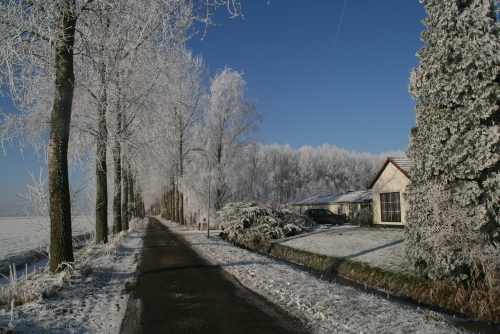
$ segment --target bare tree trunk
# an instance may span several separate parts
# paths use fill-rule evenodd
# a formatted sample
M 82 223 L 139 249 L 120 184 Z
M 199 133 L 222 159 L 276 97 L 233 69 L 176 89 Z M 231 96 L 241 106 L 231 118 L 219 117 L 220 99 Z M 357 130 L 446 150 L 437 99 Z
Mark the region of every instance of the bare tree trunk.
M 172 188 L 170 192 L 170 220 L 175 221 L 175 191 L 172 185 Z
M 107 98 L 106 95 L 106 88 L 101 85 L 101 94 L 99 104 L 98 127 L 96 145 L 97 143 L 96 170 L 96 240 L 97 244 L 108 242 L 108 237 L 107 204 L 108 200 L 107 191 L 107 156 L 106 152 L 107 144 L 107 140 L 106 109 Z M 101 76 L 105 76 L 102 72 Z M 101 84 L 105 84 L 102 81 Z
M 165 192 L 162 196 L 161 200 L 159 201 L 160 211 L 160 216 L 165 219 L 167 219 L 166 209 L 167 199 L 167 193 Z
M 183 136 L 182 137 L 183 132 L 180 133 L 179 144 L 179 169 L 177 183 L 177 196 L 178 200 L 177 201 L 178 219 L 178 223 L 184 225 L 185 223 L 184 217 L 183 198 L 183 194 L 179 189 L 179 182 L 181 182 L 183 175 L 184 170 L 183 172 L 184 143 Z M 182 128 L 182 125 L 179 127 Z
M 169 190 L 168 205 L 168 218 L 166 219 L 173 221 L 174 219 L 173 211 L 174 201 L 173 190 Z
M 170 200 L 170 216 L 169 220 L 176 221 L 176 198 L 175 183 L 173 177 L 171 180 Z
M 48 175 L 49 179 L 51 231 L 50 244 L 50 256 L 51 260 L 50 271 L 57 272 L 63 262 L 74 262 L 72 240 L 71 215 L 71 207 L 67 155 L 74 88 L 73 50 L 75 33 L 75 27 L 77 19 L 71 9 L 75 1 L 60 1 L 59 5 L 61 10 L 58 20 L 59 35 L 56 47 L 56 56 L 55 63 L 56 71 L 54 104 L 51 115 L 51 129 L 49 147 Z
M 143 218 L 144 218 L 143 208 L 143 204 L 141 192 L 136 190 L 136 196 L 135 194 L 136 201 L 135 216 L 142 219 Z
M 128 168 L 127 166 L 125 156 L 122 161 L 122 188 L 123 186 L 122 193 L 123 196 L 122 201 L 122 230 L 128 230 L 128 193 L 129 195 L 128 188 Z
M 129 217 L 130 215 L 129 220 L 130 220 L 135 217 L 135 208 L 136 202 L 135 204 L 134 187 L 134 183 L 133 174 L 129 169 L 128 174 L 128 189 L 129 193 L 128 197 L 129 203 L 128 207 Z
M 122 94 L 121 87 L 122 86 L 118 85 L 118 92 L 117 113 L 116 118 L 117 126 L 116 124 L 115 142 L 113 150 L 114 176 L 113 208 L 113 234 L 115 235 L 119 233 L 123 230 L 122 221 L 122 201 L 122 186 L 121 182 L 122 174 L 121 148 L 121 144 L 120 142 L 121 138 L 122 126 L 122 107 L 121 100 Z M 117 80 L 118 82 L 121 80 Z
M 145 204 L 141 193 L 141 216 L 140 214 L 141 219 L 145 217 L 146 213 Z
M 167 219 L 167 203 L 168 193 L 167 195 L 166 191 L 162 197 L 161 206 L 161 211 L 160 213 L 161 217 Z
M 217 146 L 216 153 L 216 163 L 217 168 L 216 183 L 214 206 L 215 211 L 221 210 L 223 205 L 226 191 L 226 187 L 222 180 L 221 171 L 221 166 L 223 151 L 222 137 L 220 137 L 219 142 Z
M 184 225 L 186 222 L 185 223 L 184 212 L 184 194 L 181 192 L 179 192 L 179 223 Z
M 121 153 L 120 144 L 117 139 L 113 150 L 114 166 L 114 186 L 113 209 L 113 234 L 117 234 L 122 231 L 121 204 L 122 189 L 121 182 Z
M 171 217 L 171 191 L 169 190 L 167 190 L 165 197 L 164 208 L 165 214 L 165 218 L 168 220 L 172 220 Z
M 179 222 L 179 220 L 178 213 L 179 215 L 178 208 L 178 196 L 177 185 L 178 184 L 174 183 L 173 194 L 174 198 L 173 207 L 173 212 L 174 216 L 173 219 L 174 222 Z

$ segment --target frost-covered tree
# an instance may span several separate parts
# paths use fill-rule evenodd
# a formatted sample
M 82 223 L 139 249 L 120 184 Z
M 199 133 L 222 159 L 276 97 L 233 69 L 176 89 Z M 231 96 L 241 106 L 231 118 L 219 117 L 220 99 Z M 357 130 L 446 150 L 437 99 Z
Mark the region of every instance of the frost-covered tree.
M 194 55 L 183 46 L 174 46 L 166 53 L 159 54 L 156 62 L 160 65 L 157 86 L 154 93 L 155 105 L 155 111 L 148 116 L 156 120 L 151 124 L 150 135 L 162 139 L 155 142 L 157 155 L 162 161 L 162 166 L 168 166 L 170 173 L 166 200 L 169 208 L 163 214 L 169 219 L 184 224 L 184 206 L 185 196 L 183 190 L 184 184 L 183 179 L 185 172 L 186 164 L 192 157 L 191 149 L 195 147 L 196 126 L 202 118 L 204 109 L 206 68 L 202 57 Z M 165 172 L 167 168 L 162 168 L 161 172 Z
M 228 177 L 232 170 L 232 163 L 240 153 L 243 147 L 250 142 L 250 135 L 256 131 L 262 120 L 262 115 L 257 112 L 254 101 L 246 97 L 246 84 L 242 74 L 229 68 L 221 69 L 211 81 L 210 88 L 210 95 L 205 120 L 205 134 L 207 138 L 207 152 L 211 155 L 210 163 L 214 176 L 214 209 L 220 210 L 230 195 Z
M 285 203 L 294 197 L 301 180 L 298 171 L 298 154 L 293 150 L 289 144 L 283 146 L 275 145 L 271 145 L 266 148 L 266 161 L 269 169 L 268 176 L 268 183 L 273 186 L 269 193 L 271 196 L 271 203 Z M 308 182 L 306 179 L 304 182 Z
M 408 193 L 408 199 L 411 206 L 408 216 L 406 252 L 417 272 L 421 275 L 454 283 L 460 283 L 487 277 L 491 283 L 492 274 L 497 275 L 500 269 L 499 257 L 500 235 L 500 108 L 500 38 L 497 20 L 497 0 L 428 0 L 423 3 L 429 16 L 423 21 L 427 28 L 421 36 L 425 44 L 419 52 L 420 64 L 411 74 L 410 91 L 414 99 L 418 101 L 416 108 L 416 127 L 412 129 L 407 155 L 417 163 L 411 172 L 412 180 Z
M 73 261 L 73 253 L 71 235 L 71 216 L 68 171 L 68 149 L 70 134 L 71 117 L 73 109 L 75 88 L 79 80 L 75 75 L 75 61 L 82 55 L 83 45 L 87 41 L 84 33 L 85 19 L 97 11 L 92 11 L 101 5 L 114 9 L 126 1 L 64 0 L 13 0 L 0 2 L 0 84 L 8 88 L 9 92 L 14 99 L 22 100 L 37 88 L 31 84 L 33 78 L 40 78 L 53 84 L 47 94 L 52 98 L 50 119 L 49 160 L 49 176 L 51 228 L 51 270 L 58 270 L 60 263 Z M 241 3 L 235 0 L 211 0 L 205 1 L 177 0 L 152 0 L 150 1 L 127 1 L 131 5 L 121 18 L 123 23 L 128 23 L 127 14 L 142 14 L 145 19 L 142 24 L 134 27 L 139 33 L 140 39 L 131 39 L 135 44 L 131 50 L 139 49 L 146 40 L 161 40 L 163 31 L 168 37 L 170 30 L 185 26 L 192 20 L 199 20 L 208 25 L 212 23 L 210 18 L 216 8 L 225 5 L 233 16 L 241 15 Z M 102 164 L 97 168 L 107 168 Z M 103 143 L 99 147 L 102 153 Z M 32 106 L 24 104 L 27 109 Z M 106 138 L 102 136 L 99 140 Z
M 26 84 L 33 76 L 42 76 L 53 82 L 52 96 L 53 100 L 50 122 L 49 159 L 48 164 L 49 176 L 51 232 L 51 271 L 57 271 L 61 262 L 73 262 L 73 254 L 71 228 L 71 211 L 68 172 L 68 148 L 70 124 L 75 81 L 74 66 L 74 52 L 77 21 L 90 1 L 65 0 L 53 1 L 16 1 L 0 2 L 0 66 L 2 70 L 2 84 L 8 84 L 10 91 L 15 99 L 23 99 L 18 92 L 30 94 Z
M 188 1 L 175 2 L 171 1 L 120 1 L 95 2 L 89 5 L 81 29 L 86 37 L 82 45 L 86 55 L 83 59 L 87 76 L 81 79 L 81 84 L 85 83 L 85 89 L 90 97 L 90 105 L 94 106 L 95 121 L 93 125 L 96 150 L 95 162 L 96 184 L 96 242 L 106 242 L 108 231 L 108 209 L 107 152 L 109 148 L 108 136 L 117 139 L 124 138 L 116 134 L 122 130 L 108 123 L 120 122 L 120 115 L 123 111 L 114 109 L 119 105 L 114 101 L 119 101 L 122 86 L 134 84 L 136 104 L 149 97 L 150 85 L 147 80 L 127 82 L 117 80 L 124 71 L 129 79 L 133 72 L 145 73 L 141 67 L 154 65 L 143 62 L 139 63 L 136 59 L 153 59 L 147 55 L 167 44 L 184 42 L 193 19 L 192 4 Z M 134 195 L 131 191 L 127 197 L 130 203 L 126 203 L 127 208 L 132 206 Z M 127 180 L 128 190 L 132 189 L 130 180 Z M 136 119 L 136 111 L 129 119 Z M 108 128 L 115 131 L 109 134 Z M 129 179 L 132 173 L 126 173 Z

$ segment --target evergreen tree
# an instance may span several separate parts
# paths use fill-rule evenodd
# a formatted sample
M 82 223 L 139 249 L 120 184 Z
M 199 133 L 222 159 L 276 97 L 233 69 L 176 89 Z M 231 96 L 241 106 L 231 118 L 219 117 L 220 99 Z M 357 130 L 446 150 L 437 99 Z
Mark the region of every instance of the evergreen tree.
M 490 283 L 495 281 L 494 276 L 499 273 L 500 219 L 500 88 L 500 42 L 497 12 L 498 0 L 423 0 L 428 16 L 423 22 L 428 28 L 422 35 L 422 40 L 426 43 L 419 52 L 420 64 L 411 74 L 410 91 L 414 99 L 418 101 L 416 108 L 417 126 L 412 130 L 407 155 L 417 163 L 411 173 L 412 181 L 407 194 L 411 208 L 408 214 L 406 252 L 417 272 L 423 276 L 446 281 L 455 284 L 486 279 Z

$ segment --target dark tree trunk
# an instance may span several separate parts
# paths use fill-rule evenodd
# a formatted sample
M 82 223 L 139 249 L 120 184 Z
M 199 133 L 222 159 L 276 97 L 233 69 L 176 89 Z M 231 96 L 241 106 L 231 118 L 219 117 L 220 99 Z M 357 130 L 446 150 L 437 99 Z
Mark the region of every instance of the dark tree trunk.
M 184 210 L 184 194 L 181 192 L 179 192 L 179 223 L 184 225 L 186 222 L 185 223 Z
M 96 241 L 97 244 L 108 242 L 108 231 L 107 210 L 108 206 L 107 185 L 107 153 L 106 155 L 107 141 L 106 108 L 107 100 L 106 91 L 103 77 L 101 83 L 101 93 L 98 111 L 98 123 L 97 138 L 96 142 L 97 146 L 96 167 Z M 105 74 L 101 72 L 101 77 Z
M 118 88 L 117 113 L 116 118 L 117 126 L 116 124 L 115 143 L 113 149 L 114 177 L 113 207 L 113 234 L 115 235 L 119 233 L 123 230 L 122 221 L 122 186 L 121 181 L 122 175 L 121 146 L 120 139 L 121 141 L 122 125 L 122 106 L 121 99 L 122 95 L 121 86 L 119 83 Z M 118 73 L 118 78 L 117 82 L 120 82 L 120 77 Z
M 175 208 L 175 184 L 173 178 L 171 181 L 171 188 L 169 192 L 170 196 L 169 201 L 169 216 L 171 217 L 167 218 L 172 221 L 176 221 Z
M 133 174 L 129 169 L 128 174 L 128 189 L 129 193 L 128 197 L 129 205 L 128 203 L 129 220 L 130 220 L 135 217 L 135 210 L 136 202 L 135 204 L 134 184 Z
M 127 167 L 126 160 L 124 157 L 122 160 L 122 181 L 121 179 L 123 189 L 122 190 L 122 196 L 123 194 L 122 203 L 122 230 L 127 231 L 128 229 L 128 195 L 128 171 Z
M 159 202 L 160 211 L 160 215 L 161 217 L 166 219 L 166 209 L 167 197 L 167 193 L 164 193 L 162 196 L 161 200 Z
M 173 220 L 174 222 L 178 222 L 178 195 L 177 186 L 174 182 L 173 195 L 173 199 L 174 197 L 173 204 Z
M 166 194 L 165 201 L 165 208 L 164 206 L 165 214 L 165 218 L 168 220 L 172 220 L 172 195 L 171 190 L 168 190 Z
M 117 234 L 122 231 L 122 223 L 121 212 L 122 214 L 121 203 L 122 190 L 121 181 L 121 153 L 120 144 L 117 139 L 113 150 L 114 166 L 114 186 L 113 209 L 113 234 Z
M 215 193 L 214 206 L 215 211 L 221 210 L 224 203 L 225 196 L 226 192 L 226 186 L 223 180 L 221 170 L 221 166 L 223 151 L 222 137 L 221 135 L 219 143 L 216 150 L 216 165 L 217 169 Z
M 50 245 L 50 256 L 51 260 L 50 271 L 57 272 L 63 262 L 74 262 L 72 240 L 71 215 L 71 207 L 67 155 L 74 88 L 73 50 L 75 33 L 75 27 L 77 19 L 71 9 L 74 5 L 74 1 L 66 1 L 60 1 L 60 12 L 58 23 L 59 34 L 56 46 L 55 68 L 56 72 L 54 104 L 51 115 L 51 129 L 49 147 L 48 175 L 49 181 L 51 230 Z
M 106 169 L 107 167 L 105 153 L 101 152 L 106 150 L 106 146 L 102 142 L 98 141 L 97 159 L 96 166 L 96 234 L 96 243 L 108 243 L 108 238 L 107 236 L 108 232 L 107 209 L 107 173 Z M 104 158 L 99 156 L 104 154 Z
M 143 210 L 144 204 L 143 206 L 142 196 L 140 192 L 138 191 L 136 191 L 136 197 L 135 195 L 136 201 L 136 206 L 135 213 L 136 217 L 141 218 L 141 219 L 144 218 L 144 214 Z
M 170 195 L 169 208 L 170 214 L 169 212 L 170 217 L 169 220 L 174 221 L 175 221 L 175 192 L 173 186 L 171 190 L 170 191 Z
M 184 203 L 183 194 L 179 189 L 179 181 L 180 183 L 183 177 L 183 164 L 184 150 L 183 131 L 180 132 L 179 145 L 179 153 L 178 151 L 179 157 L 179 169 L 177 183 L 177 208 L 176 208 L 178 212 L 178 223 L 183 225 L 185 224 L 184 215 Z M 182 124 L 179 124 L 180 128 L 183 128 Z

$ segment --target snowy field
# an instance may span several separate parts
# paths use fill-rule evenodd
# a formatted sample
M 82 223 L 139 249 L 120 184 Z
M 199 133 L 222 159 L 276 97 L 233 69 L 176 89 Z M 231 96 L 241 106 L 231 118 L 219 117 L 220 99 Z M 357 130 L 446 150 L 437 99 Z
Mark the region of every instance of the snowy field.
M 161 220 L 169 227 L 182 236 L 200 253 L 212 262 L 220 265 L 244 285 L 279 305 L 302 320 L 316 333 L 466 333 L 464 331 L 451 325 L 439 315 L 424 309 L 416 309 L 391 302 L 390 300 L 362 292 L 352 288 L 326 282 L 312 275 L 275 260 L 271 256 L 260 255 L 234 246 L 216 237 L 214 232 L 208 240 L 205 231 L 189 230 L 172 223 Z M 111 245 L 97 256 L 90 252 L 77 256 L 76 269 L 81 268 L 84 262 L 91 262 L 92 273 L 87 276 L 73 273 L 71 283 L 63 288 L 56 297 L 44 299 L 18 307 L 11 313 L 9 306 L 0 310 L 0 327 L 7 328 L 10 322 L 13 330 L 20 333 L 119 333 L 119 329 L 124 313 L 128 296 L 123 293 L 127 282 L 133 280 L 137 264 L 136 259 L 140 251 L 142 234 L 147 222 L 147 219 L 133 225 L 128 237 L 113 241 L 115 246 Z M 45 272 L 38 277 L 32 284 L 38 285 L 49 280 L 62 280 Z
M 404 256 L 404 231 L 401 229 L 388 228 L 374 229 L 363 228 L 355 226 L 345 225 L 343 226 L 334 226 L 328 227 L 324 226 L 315 232 L 286 239 L 281 244 L 294 248 L 330 256 L 347 258 L 355 261 L 364 262 L 377 267 L 397 272 L 410 273 L 410 267 Z
M 131 230 L 124 232 L 117 238 L 110 238 L 110 243 L 103 247 L 84 248 L 76 255 L 75 268 L 81 272 L 73 272 L 58 274 L 49 274 L 48 271 L 31 274 L 25 284 L 30 284 L 35 288 L 43 285 L 54 284 L 63 281 L 68 280 L 56 296 L 51 298 L 41 298 L 37 301 L 26 304 L 15 308 L 13 313 L 9 307 L 0 308 L 0 334 L 3 329 L 11 328 L 15 333 L 29 333 L 33 334 L 48 333 L 119 333 L 121 322 L 125 313 L 128 297 L 124 292 L 126 285 L 134 280 L 142 240 L 141 236 L 147 223 L 147 219 L 131 225 Z M 90 274 L 81 274 L 83 268 L 90 268 Z
M 30 250 L 34 250 L 45 249 L 49 236 L 49 221 L 48 217 L 42 217 L 37 219 L 25 217 L 0 217 L 0 261 L 5 259 Z M 73 227 L 73 235 L 75 236 L 94 231 L 95 225 L 93 218 L 84 216 L 74 218 Z

